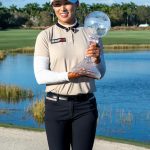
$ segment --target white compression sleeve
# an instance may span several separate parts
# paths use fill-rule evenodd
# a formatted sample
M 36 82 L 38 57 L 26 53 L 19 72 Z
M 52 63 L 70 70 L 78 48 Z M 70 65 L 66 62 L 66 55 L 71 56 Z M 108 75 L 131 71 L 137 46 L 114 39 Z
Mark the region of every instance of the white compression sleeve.
M 34 56 L 34 71 L 35 77 L 36 79 L 38 84 L 55 84 L 69 81 L 68 77 L 68 73 L 66 72 L 56 72 L 49 70 L 49 59 L 48 57 L 40 56 Z

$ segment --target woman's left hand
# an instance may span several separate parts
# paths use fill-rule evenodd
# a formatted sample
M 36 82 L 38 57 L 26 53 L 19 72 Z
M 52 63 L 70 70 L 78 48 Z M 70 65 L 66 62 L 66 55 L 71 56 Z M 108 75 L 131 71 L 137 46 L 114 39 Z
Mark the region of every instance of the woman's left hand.
M 86 52 L 86 56 L 87 56 L 91 57 L 93 62 L 97 64 L 100 63 L 100 51 L 101 51 L 99 46 L 98 45 L 98 44 L 93 42 L 93 44 L 92 42 Z

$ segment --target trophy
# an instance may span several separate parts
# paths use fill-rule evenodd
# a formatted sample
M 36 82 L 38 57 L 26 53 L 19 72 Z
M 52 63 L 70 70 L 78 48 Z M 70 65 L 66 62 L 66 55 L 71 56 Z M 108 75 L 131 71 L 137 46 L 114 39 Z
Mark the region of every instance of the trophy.
M 93 42 L 98 44 L 99 43 L 99 39 L 106 35 L 110 29 L 111 25 L 111 23 L 109 17 L 103 12 L 99 11 L 95 11 L 91 13 L 85 18 L 84 25 L 86 32 L 88 35 L 89 39 L 89 43 Z M 99 71 L 95 63 L 93 62 L 91 57 L 87 56 L 85 56 L 85 58 L 78 64 L 72 69 L 72 71 L 86 76 L 89 77 L 97 79 L 100 79 L 101 76 Z

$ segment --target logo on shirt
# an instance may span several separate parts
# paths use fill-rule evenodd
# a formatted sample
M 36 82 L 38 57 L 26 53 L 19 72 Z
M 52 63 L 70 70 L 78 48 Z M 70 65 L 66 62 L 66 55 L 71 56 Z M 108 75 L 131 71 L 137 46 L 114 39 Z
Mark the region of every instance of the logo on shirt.
M 60 42 L 66 42 L 66 38 L 58 38 L 56 39 L 51 39 L 51 44 L 59 43 Z

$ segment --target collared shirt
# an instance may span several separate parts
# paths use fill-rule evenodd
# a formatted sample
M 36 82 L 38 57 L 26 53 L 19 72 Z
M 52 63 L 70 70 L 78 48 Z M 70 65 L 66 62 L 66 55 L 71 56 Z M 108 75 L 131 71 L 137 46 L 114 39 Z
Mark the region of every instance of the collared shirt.
M 75 95 L 80 94 L 91 93 L 96 91 L 95 84 L 95 80 L 91 78 L 86 77 L 82 77 L 68 81 L 68 72 L 71 72 L 72 68 L 77 64 L 81 62 L 84 59 L 87 48 L 88 50 L 89 43 L 89 39 L 88 35 L 86 31 L 83 27 L 77 27 L 76 26 L 75 31 L 69 30 L 64 29 L 57 25 L 54 25 L 43 31 L 38 35 L 35 46 L 34 60 L 34 65 L 36 80 L 37 78 L 38 83 L 42 84 L 46 84 L 46 92 L 50 91 L 58 94 L 65 95 Z M 98 69 L 100 70 L 101 76 L 102 78 L 105 72 L 105 63 L 103 57 L 103 51 L 101 54 L 101 63 L 97 65 Z M 39 60 L 45 60 L 45 66 L 40 64 L 38 65 Z M 100 44 L 101 46 L 101 50 L 102 48 L 102 44 Z

